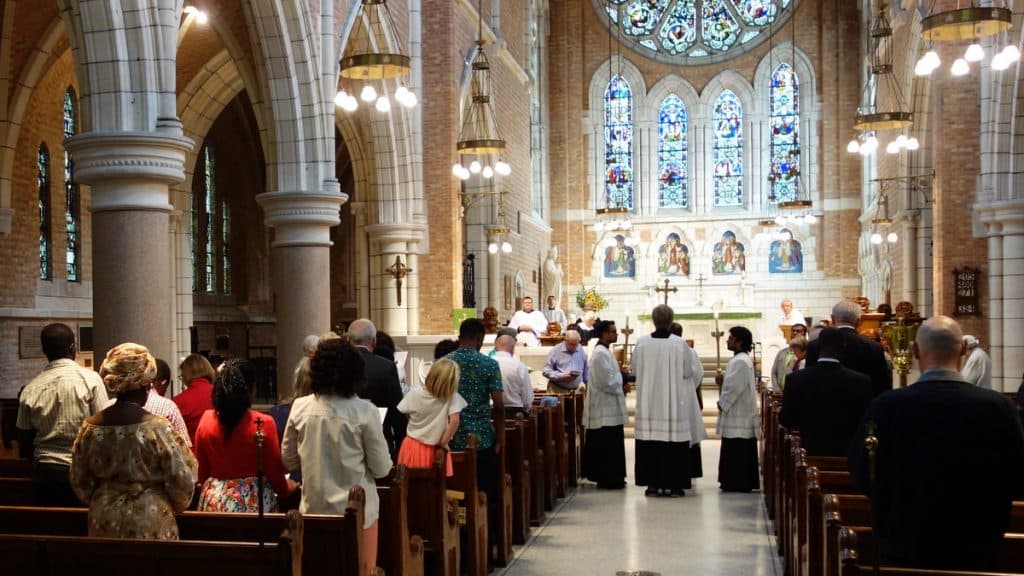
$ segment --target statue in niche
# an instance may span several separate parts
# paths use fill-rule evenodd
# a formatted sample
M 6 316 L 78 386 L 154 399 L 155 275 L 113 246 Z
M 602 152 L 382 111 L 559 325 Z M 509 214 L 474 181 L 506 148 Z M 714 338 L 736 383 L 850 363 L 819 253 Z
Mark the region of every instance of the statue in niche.
M 560 305 L 562 298 L 562 287 L 563 269 L 561 265 L 557 263 L 558 254 L 558 250 L 557 246 L 552 246 L 548 253 L 543 266 L 543 278 L 545 294 L 541 296 L 541 300 L 546 299 L 546 296 L 554 296 L 557 304 Z
M 605 251 L 604 272 L 604 276 L 608 278 L 631 278 L 635 277 L 635 256 L 634 249 L 626 244 L 624 235 L 615 235 L 615 245 L 607 247 Z
M 802 246 L 800 242 L 794 239 L 790 230 L 783 228 L 780 232 L 780 237 L 771 243 L 769 253 L 769 273 L 802 273 L 803 267 Z
M 716 275 L 727 275 L 740 274 L 745 271 L 745 249 L 743 244 L 737 241 L 735 233 L 730 230 L 723 233 L 721 240 L 714 245 L 712 260 L 712 272 Z
M 679 234 L 672 232 L 666 238 L 666 242 L 659 248 L 658 259 L 658 274 L 665 276 L 689 276 L 690 267 L 689 250 L 687 246 L 682 243 Z

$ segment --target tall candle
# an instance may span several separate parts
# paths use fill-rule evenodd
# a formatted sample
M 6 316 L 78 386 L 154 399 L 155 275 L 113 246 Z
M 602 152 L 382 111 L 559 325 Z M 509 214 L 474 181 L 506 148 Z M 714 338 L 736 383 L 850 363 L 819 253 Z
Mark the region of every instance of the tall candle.
M 719 323 L 719 313 L 716 309 L 713 313 L 713 315 L 715 323 L 715 332 L 720 332 Z
M 628 328 L 629 326 L 629 320 L 631 315 L 631 311 L 632 310 L 628 309 L 626 310 L 625 327 Z

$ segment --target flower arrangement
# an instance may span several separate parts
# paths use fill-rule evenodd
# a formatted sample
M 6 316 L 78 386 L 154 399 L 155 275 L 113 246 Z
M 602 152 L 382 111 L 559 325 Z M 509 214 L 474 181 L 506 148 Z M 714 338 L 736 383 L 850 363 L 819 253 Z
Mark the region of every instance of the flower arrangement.
M 587 304 L 591 306 L 593 311 L 597 312 L 607 307 L 608 303 L 606 299 L 599 294 L 595 288 L 588 288 L 585 286 L 581 286 L 576 295 L 576 303 L 581 310 L 585 309 Z

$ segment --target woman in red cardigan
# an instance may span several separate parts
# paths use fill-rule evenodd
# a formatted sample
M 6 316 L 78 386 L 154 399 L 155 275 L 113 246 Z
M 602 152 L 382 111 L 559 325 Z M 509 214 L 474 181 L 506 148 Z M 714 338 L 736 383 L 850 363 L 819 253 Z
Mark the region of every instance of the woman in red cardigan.
M 225 512 L 254 512 L 258 510 L 257 459 L 256 431 L 258 420 L 262 423 L 263 440 L 262 453 L 264 485 L 264 511 L 276 511 L 278 497 L 284 498 L 294 490 L 296 484 L 285 478 L 276 426 L 271 416 L 250 410 L 255 384 L 255 366 L 246 361 L 229 361 L 217 378 L 213 393 L 214 409 L 204 413 L 196 431 L 194 450 L 199 464 L 198 483 L 202 486 L 198 510 Z

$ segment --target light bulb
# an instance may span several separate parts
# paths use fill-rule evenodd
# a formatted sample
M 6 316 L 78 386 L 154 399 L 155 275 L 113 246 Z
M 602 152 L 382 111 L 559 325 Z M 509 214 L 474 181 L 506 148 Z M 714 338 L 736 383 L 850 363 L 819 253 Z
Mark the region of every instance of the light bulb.
M 991 64 L 992 69 L 998 71 L 1003 71 L 1009 68 L 1011 63 L 1004 52 L 998 52 L 993 58 Z
M 894 141 L 887 143 L 886 152 L 889 154 L 898 154 L 900 151 L 900 146 Z
M 918 139 L 916 137 L 912 137 L 907 140 L 906 148 L 911 151 L 918 150 L 920 146 Z
M 469 169 L 470 173 L 476 174 L 481 173 L 482 167 L 479 161 L 475 160 L 470 163 Z
M 504 176 L 508 176 L 511 172 L 511 167 L 509 164 L 499 160 L 495 163 L 494 167 L 494 171 L 498 174 Z
M 852 139 L 848 144 L 846 149 L 848 153 L 854 154 L 859 152 L 861 147 L 860 142 L 856 139 Z
M 817 217 L 812 214 L 808 214 L 804 216 L 804 222 L 807 224 L 815 224 L 817 221 Z
M 471 175 L 470 171 L 466 168 L 465 167 L 461 167 L 459 175 L 459 178 L 464 181 L 470 179 Z
M 497 254 L 499 248 L 497 244 L 492 242 L 488 246 L 488 250 L 490 254 Z
M 501 248 L 502 252 L 507 254 L 512 252 L 512 244 L 507 241 L 506 241 L 502 243 Z
M 955 76 L 964 76 L 970 72 L 970 68 L 968 62 L 962 58 L 957 58 L 954 62 L 950 69 L 950 73 Z
M 891 232 L 887 235 L 886 239 L 888 243 L 893 244 L 898 242 L 898 237 L 897 233 L 893 232 Z
M 907 145 L 908 139 L 905 134 L 900 134 L 895 141 L 896 145 L 901 148 L 905 148 Z
M 883 238 L 882 237 L 879 233 L 876 232 L 872 234 L 870 238 L 870 242 L 875 245 L 879 245 L 883 242 Z
M 413 108 L 417 106 L 418 102 L 418 98 L 414 92 L 408 91 L 406 96 L 402 103 L 406 108 Z
M 928 63 L 928 64 L 933 70 L 937 68 L 941 65 L 941 61 L 938 54 L 935 50 L 929 50 L 923 57 Z
M 1011 44 L 1005 47 L 1001 52 L 1009 63 L 1014 63 L 1020 59 L 1020 51 L 1016 45 Z
M 928 60 L 924 56 L 917 61 L 914 70 L 915 76 L 925 76 L 930 75 L 933 69 Z
M 490 165 L 486 166 L 482 169 L 482 174 L 483 178 L 488 179 L 492 178 L 494 175 L 494 170 Z
M 391 107 L 391 102 L 387 97 L 382 95 L 376 101 L 376 106 L 377 111 L 384 113 L 390 111 Z
M 457 163 L 455 163 L 452 167 L 452 172 L 454 176 L 459 177 L 461 173 L 463 168 L 461 164 Z
M 208 14 L 204 11 L 196 9 L 195 14 L 196 21 L 200 24 L 208 24 Z
M 365 102 L 370 103 L 374 102 L 377 98 L 377 92 L 372 85 L 365 85 L 362 89 L 360 94 L 360 98 Z
M 404 103 L 404 101 L 410 93 L 408 89 L 404 85 L 400 85 L 396 90 L 394 94 L 395 99 L 400 103 Z
M 979 62 L 983 60 L 985 56 L 985 52 L 981 45 L 975 42 L 968 47 L 964 55 L 964 59 L 969 62 Z
M 334 101 L 337 107 L 344 108 L 348 98 L 348 94 L 343 90 L 339 90 L 336 94 Z

